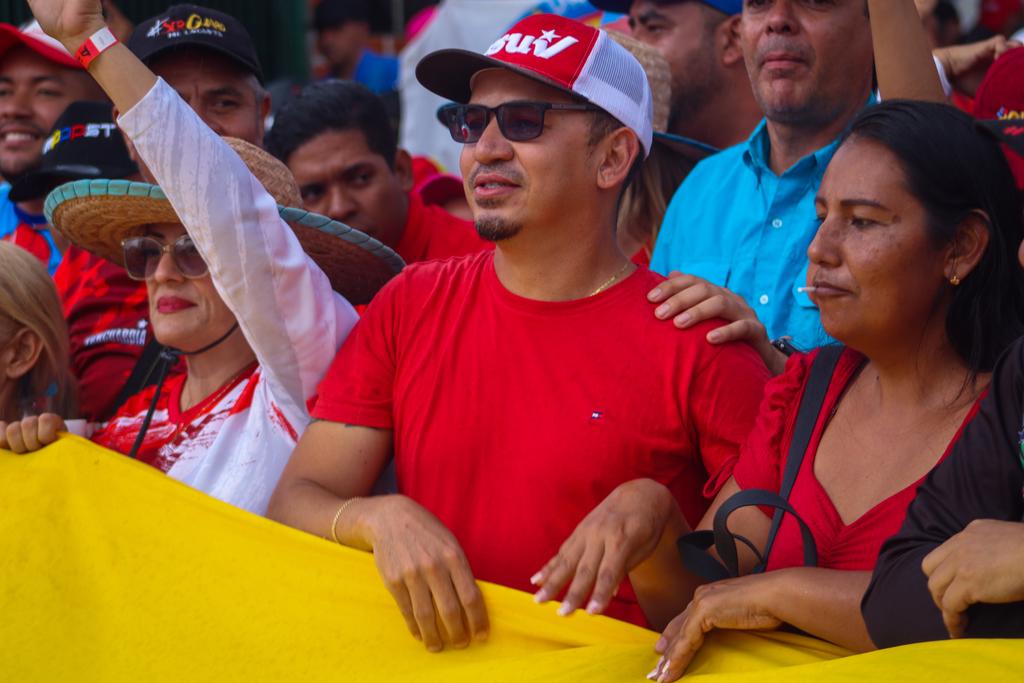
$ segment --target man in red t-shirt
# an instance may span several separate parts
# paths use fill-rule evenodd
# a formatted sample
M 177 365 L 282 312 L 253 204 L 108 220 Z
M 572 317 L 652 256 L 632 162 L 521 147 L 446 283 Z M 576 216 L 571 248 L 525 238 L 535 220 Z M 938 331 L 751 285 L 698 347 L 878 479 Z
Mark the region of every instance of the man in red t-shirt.
M 352 81 L 328 81 L 310 85 L 280 109 L 265 142 L 267 150 L 288 165 L 299 185 L 305 208 L 337 220 L 369 234 L 395 250 L 407 264 L 474 253 L 494 247 L 476 233 L 472 224 L 428 203 L 414 190 L 413 163 L 408 153 L 396 147 L 396 138 L 382 101 L 365 87 Z
M 767 371 L 749 345 L 710 346 L 704 338 L 715 322 L 683 332 L 650 317 L 646 295 L 662 278 L 630 262 L 618 248 L 615 229 L 618 202 L 629 177 L 651 146 L 651 94 L 640 63 L 601 31 L 562 17 L 540 14 L 526 17 L 484 55 L 450 49 L 431 54 L 420 63 L 416 75 L 426 87 L 456 102 L 441 113 L 455 140 L 464 143 L 461 168 L 480 234 L 497 243 L 496 251 L 408 267 L 375 297 L 322 383 L 310 426 L 285 470 L 268 512 L 273 518 L 350 546 L 370 550 L 409 627 L 432 651 L 486 636 L 489 621 L 473 576 L 528 591 L 533 576 L 595 507 L 619 486 L 638 479 L 654 479 L 669 488 L 686 517 L 695 522 L 728 476 L 756 414 Z M 589 609 L 644 624 L 634 593 L 619 573 L 606 601 Z M 393 454 L 399 495 L 366 497 Z M 586 555 L 597 568 L 604 548 L 613 549 L 620 533 L 610 524 L 594 537 Z

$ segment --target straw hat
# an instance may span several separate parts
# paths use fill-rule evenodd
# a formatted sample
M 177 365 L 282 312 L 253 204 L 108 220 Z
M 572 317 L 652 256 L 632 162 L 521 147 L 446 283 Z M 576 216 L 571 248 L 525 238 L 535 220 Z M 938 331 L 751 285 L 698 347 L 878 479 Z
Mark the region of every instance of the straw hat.
M 653 97 L 653 119 L 654 141 L 666 146 L 675 152 L 687 158 L 697 161 L 717 152 L 717 148 L 687 137 L 673 134 L 667 132 L 671 108 L 672 93 L 670 65 L 657 49 L 618 30 L 608 30 L 608 34 L 612 39 L 631 53 L 641 65 L 648 79 Z
M 367 304 L 379 289 L 405 266 L 404 261 L 392 250 L 367 234 L 321 215 L 302 210 L 299 189 L 289 169 L 281 162 L 255 145 L 233 138 L 224 138 L 278 203 L 281 217 L 290 224 L 306 252 L 328 277 L 333 288 L 353 304 Z M 140 233 L 145 224 L 181 222 L 161 189 L 149 183 L 102 179 L 71 182 L 56 188 L 46 199 L 44 211 L 51 225 L 76 245 L 112 262 L 123 265 L 122 239 Z

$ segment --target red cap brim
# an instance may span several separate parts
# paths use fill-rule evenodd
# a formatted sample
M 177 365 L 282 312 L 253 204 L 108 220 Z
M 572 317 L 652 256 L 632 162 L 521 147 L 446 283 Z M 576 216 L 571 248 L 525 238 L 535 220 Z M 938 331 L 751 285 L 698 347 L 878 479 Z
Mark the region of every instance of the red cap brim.
M 18 45 L 24 46 L 47 60 L 64 67 L 81 70 L 85 68 L 71 55 L 31 36 L 24 34 L 16 27 L 10 24 L 0 23 L 0 58 L 6 55 L 9 50 Z

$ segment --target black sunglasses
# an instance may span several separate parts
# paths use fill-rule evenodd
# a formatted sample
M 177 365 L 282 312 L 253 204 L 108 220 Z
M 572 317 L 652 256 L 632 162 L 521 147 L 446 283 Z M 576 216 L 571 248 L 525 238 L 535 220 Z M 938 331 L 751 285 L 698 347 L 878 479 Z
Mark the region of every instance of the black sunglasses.
M 190 279 L 200 278 L 208 273 L 208 267 L 195 246 L 190 236 L 184 234 L 168 245 L 155 238 L 148 236 L 131 237 L 123 240 L 124 266 L 130 278 L 137 280 L 145 280 L 154 276 L 163 254 L 169 252 L 176 266 L 183 276 Z
M 488 125 L 492 114 L 496 117 L 500 131 L 507 140 L 519 142 L 537 138 L 543 132 L 545 113 L 549 110 L 580 111 L 599 111 L 598 107 L 590 104 L 561 104 L 531 101 L 512 101 L 492 108 L 477 104 L 447 104 L 438 109 L 437 116 L 456 142 L 467 144 L 475 143 L 480 139 Z

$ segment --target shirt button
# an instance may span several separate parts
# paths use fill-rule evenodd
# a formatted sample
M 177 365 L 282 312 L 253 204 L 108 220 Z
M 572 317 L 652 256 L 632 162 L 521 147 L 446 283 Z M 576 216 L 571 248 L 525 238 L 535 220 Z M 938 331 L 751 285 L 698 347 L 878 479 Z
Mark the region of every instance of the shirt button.
M 782 227 L 783 226 L 783 222 L 781 219 L 777 218 L 773 220 L 771 224 L 773 228 L 778 229 Z
M 759 301 L 761 305 L 766 305 L 769 303 L 769 299 L 768 295 L 765 294 L 760 296 Z

